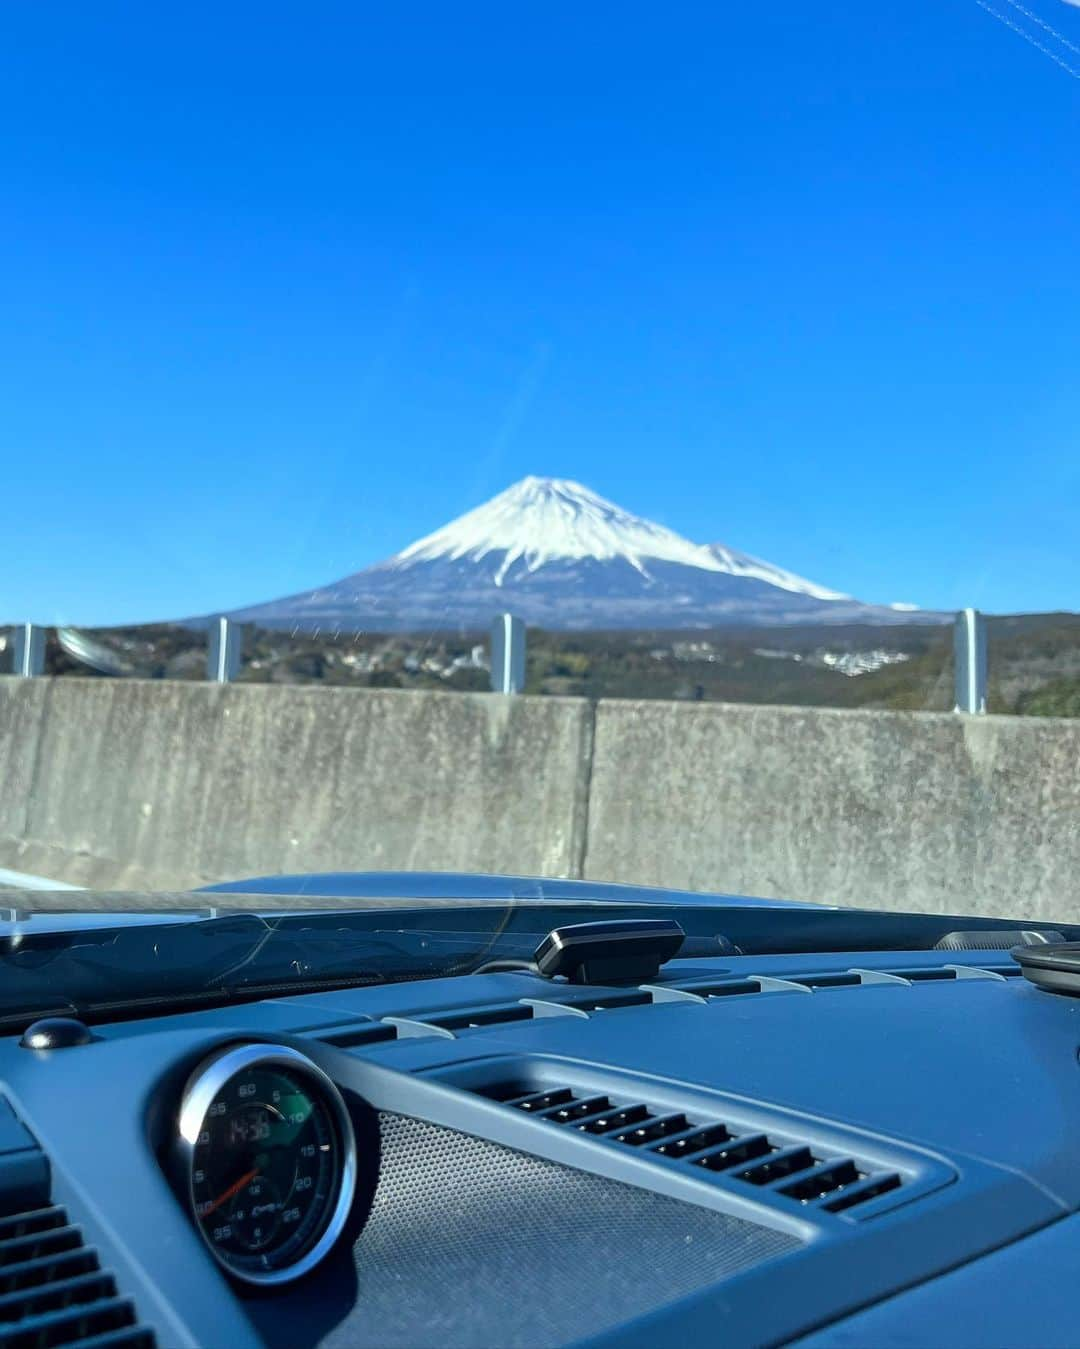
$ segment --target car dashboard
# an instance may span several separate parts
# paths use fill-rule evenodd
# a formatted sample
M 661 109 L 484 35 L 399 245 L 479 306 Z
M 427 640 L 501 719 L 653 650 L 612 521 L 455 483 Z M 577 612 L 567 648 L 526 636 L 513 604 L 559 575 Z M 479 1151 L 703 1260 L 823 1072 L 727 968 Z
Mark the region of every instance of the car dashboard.
M 228 1007 L 95 1025 L 85 1041 L 43 1050 L 11 1037 L 0 1043 L 0 1344 L 135 1349 L 157 1346 L 401 1346 L 925 1343 L 1069 1342 L 1062 1307 L 1076 1245 L 1079 1003 L 1032 988 L 1006 951 L 856 953 L 673 960 L 647 985 L 582 987 L 515 970 L 270 998 Z

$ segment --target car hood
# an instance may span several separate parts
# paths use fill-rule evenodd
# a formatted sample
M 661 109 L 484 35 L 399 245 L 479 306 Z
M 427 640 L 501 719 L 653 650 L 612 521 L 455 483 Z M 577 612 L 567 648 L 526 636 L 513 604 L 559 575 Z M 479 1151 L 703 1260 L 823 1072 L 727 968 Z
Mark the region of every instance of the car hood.
M 604 883 L 588 880 L 445 872 L 334 872 L 256 877 L 204 886 L 197 894 L 245 894 L 294 895 L 308 902 L 314 898 L 347 898 L 428 899 L 507 902 L 541 902 L 566 901 L 577 902 L 716 905 L 726 907 L 743 907 L 816 909 L 822 906 L 804 902 L 669 889 L 660 887 Z

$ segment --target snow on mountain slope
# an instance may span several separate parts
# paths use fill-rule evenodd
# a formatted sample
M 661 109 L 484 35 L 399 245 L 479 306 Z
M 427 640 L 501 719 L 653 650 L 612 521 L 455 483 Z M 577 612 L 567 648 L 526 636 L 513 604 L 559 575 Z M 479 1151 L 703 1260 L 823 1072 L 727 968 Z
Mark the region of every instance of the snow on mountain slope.
M 732 575 L 751 577 L 786 590 L 824 600 L 846 600 L 852 598 L 843 593 L 828 589 L 788 571 L 746 554 L 735 551 L 720 543 L 708 546 L 707 550 L 725 572 Z
M 630 513 L 575 481 L 528 476 L 494 498 L 406 548 L 386 565 L 404 566 L 417 561 L 467 558 L 476 562 L 494 552 L 504 554 L 494 582 L 500 586 L 514 563 L 521 559 L 529 573 L 555 560 L 591 558 L 602 562 L 622 558 L 648 579 L 649 559 L 672 562 L 730 575 L 751 577 L 788 591 L 825 600 L 843 600 L 851 598 L 719 543 L 709 546 L 697 545 L 664 527 Z
M 651 559 L 678 563 L 711 571 L 728 570 L 704 548 L 663 527 L 631 514 L 574 481 L 530 476 L 439 530 L 414 543 L 385 565 L 403 567 L 419 561 L 467 558 L 476 562 L 495 552 L 503 555 L 493 581 L 500 586 L 513 565 L 521 559 L 527 572 L 534 572 L 555 559 L 625 560 L 645 578 L 649 577 L 647 562 Z
M 553 629 L 656 628 L 674 629 L 788 623 L 902 622 L 900 613 L 882 606 L 870 606 L 723 545 L 701 546 L 658 524 L 631 514 L 575 481 L 530 476 L 385 561 L 317 589 L 234 612 L 231 617 L 270 625 L 408 630 L 486 627 L 495 615 L 509 610 L 533 625 Z

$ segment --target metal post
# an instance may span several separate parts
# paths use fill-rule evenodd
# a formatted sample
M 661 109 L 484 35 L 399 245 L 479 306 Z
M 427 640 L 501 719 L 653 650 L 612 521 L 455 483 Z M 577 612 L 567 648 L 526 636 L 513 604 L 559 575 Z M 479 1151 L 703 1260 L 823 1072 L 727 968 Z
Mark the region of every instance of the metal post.
M 985 714 L 987 710 L 987 638 L 985 618 L 975 609 L 967 608 L 957 614 L 954 633 L 955 711 L 973 714 Z
M 211 621 L 209 633 L 207 675 L 208 680 L 215 682 L 229 682 L 235 679 L 240 671 L 242 650 L 242 628 L 224 616 Z
M 45 653 L 45 629 L 37 625 L 27 623 L 18 625 L 12 630 L 13 648 L 13 659 L 12 670 L 15 675 L 24 677 L 39 676 L 44 673 Z
M 506 694 L 515 694 L 523 691 L 525 683 L 525 625 L 522 620 L 507 613 L 499 616 L 493 623 L 491 634 L 491 686 L 493 691 Z

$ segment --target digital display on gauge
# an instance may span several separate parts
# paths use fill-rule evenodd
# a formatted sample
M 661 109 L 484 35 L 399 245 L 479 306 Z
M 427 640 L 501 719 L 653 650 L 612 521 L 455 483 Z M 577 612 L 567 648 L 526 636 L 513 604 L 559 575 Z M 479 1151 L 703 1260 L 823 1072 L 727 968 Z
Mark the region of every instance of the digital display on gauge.
M 341 1197 L 345 1147 L 339 1113 L 313 1071 L 268 1059 L 241 1066 L 216 1087 L 190 1130 L 190 1187 L 192 1211 L 206 1241 L 223 1265 L 254 1280 L 296 1267 L 328 1231 Z

